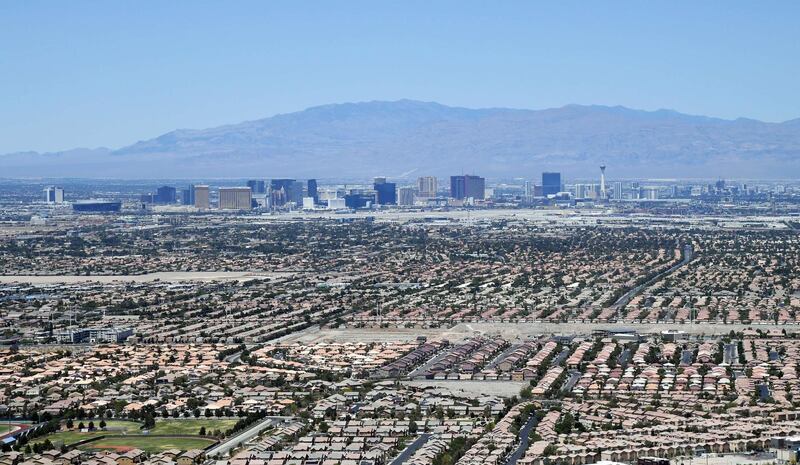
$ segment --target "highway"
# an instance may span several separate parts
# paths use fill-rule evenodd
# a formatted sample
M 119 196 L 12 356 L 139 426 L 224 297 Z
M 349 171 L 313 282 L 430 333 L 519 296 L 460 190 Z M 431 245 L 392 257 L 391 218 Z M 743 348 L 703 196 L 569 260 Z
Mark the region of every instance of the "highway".
M 230 450 L 235 448 L 256 436 L 265 429 L 270 426 L 276 425 L 281 422 L 293 420 L 296 417 L 286 416 L 270 416 L 255 424 L 249 428 L 209 449 L 206 455 L 212 457 L 227 454 Z
M 633 298 L 645 289 L 661 279 L 665 276 L 670 274 L 689 263 L 693 257 L 693 250 L 692 245 L 688 244 L 684 246 L 683 253 L 683 259 L 678 263 L 658 274 L 646 282 L 635 287 L 628 291 L 613 304 L 612 308 L 618 309 L 623 307 L 629 303 Z

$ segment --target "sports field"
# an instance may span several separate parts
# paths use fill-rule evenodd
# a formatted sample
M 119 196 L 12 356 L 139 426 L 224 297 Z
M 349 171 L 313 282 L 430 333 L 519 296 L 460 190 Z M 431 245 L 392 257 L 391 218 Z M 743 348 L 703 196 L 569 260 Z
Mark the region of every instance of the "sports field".
M 0 424 L 0 435 L 2 435 L 9 432 L 14 430 L 15 428 L 16 427 L 5 424 Z
M 128 436 L 117 436 L 104 438 L 84 445 L 78 448 L 82 450 L 110 450 L 118 452 L 124 452 L 133 449 L 140 449 L 148 452 L 155 453 L 170 449 L 188 450 L 193 449 L 202 449 L 213 444 L 215 441 L 198 437 L 199 438 L 167 437 L 151 437 L 147 435 L 132 435 Z
M 77 429 L 77 425 L 81 422 L 75 421 L 73 430 L 62 430 L 37 439 L 34 443 L 42 442 L 48 438 L 55 446 L 68 445 L 96 436 L 107 434 L 140 434 L 141 423 L 131 421 L 113 420 L 107 420 L 106 431 L 98 429 L 91 432 L 82 432 Z M 99 421 L 95 421 L 95 425 L 99 425 Z M 88 421 L 84 421 L 85 425 L 88 425 Z
M 206 447 L 216 442 L 205 438 L 157 437 L 158 436 L 180 435 L 199 436 L 200 429 L 204 427 L 209 436 L 216 430 L 223 432 L 229 429 L 236 423 L 237 419 L 204 418 L 192 419 L 157 419 L 155 427 L 148 432 L 144 432 L 141 428 L 142 424 L 134 421 L 114 420 L 108 420 L 105 431 L 98 429 L 91 432 L 82 432 L 77 429 L 77 421 L 73 430 L 64 430 L 39 438 L 36 442 L 42 442 L 48 438 L 55 446 L 69 445 L 98 436 L 107 435 L 114 435 L 79 447 L 85 450 L 113 450 L 122 451 L 137 448 L 150 452 L 156 452 L 173 448 L 184 450 Z M 84 425 L 88 425 L 88 421 L 84 421 Z M 95 420 L 96 426 L 100 422 Z
M 151 434 L 164 435 L 197 435 L 202 427 L 205 427 L 207 434 L 210 435 L 213 431 L 218 430 L 223 433 L 234 426 L 237 421 L 236 419 L 198 418 L 200 419 L 170 419 L 156 420 L 156 425 L 150 432 Z

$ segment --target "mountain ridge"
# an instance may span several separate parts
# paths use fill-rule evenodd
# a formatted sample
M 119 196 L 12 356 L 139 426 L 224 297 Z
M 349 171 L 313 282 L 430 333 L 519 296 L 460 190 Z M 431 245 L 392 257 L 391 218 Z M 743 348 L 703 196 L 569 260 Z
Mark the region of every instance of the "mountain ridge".
M 204 129 L 178 129 L 116 149 L 98 148 L 46 153 L 20 152 L 0 156 L 0 167 L 11 176 L 50 175 L 84 175 L 93 170 L 96 177 L 154 177 L 195 177 L 222 176 L 307 177 L 369 176 L 414 171 L 418 174 L 445 175 L 466 170 L 494 178 L 519 174 L 533 176 L 542 170 L 557 169 L 576 177 L 596 172 L 599 163 L 609 165 L 609 172 L 627 176 L 685 175 L 786 177 L 800 175 L 800 118 L 774 124 L 746 118 L 728 119 L 685 114 L 669 109 L 646 111 L 619 106 L 570 104 L 557 108 L 537 110 L 498 108 L 473 109 L 405 99 L 321 105 L 290 113 Z

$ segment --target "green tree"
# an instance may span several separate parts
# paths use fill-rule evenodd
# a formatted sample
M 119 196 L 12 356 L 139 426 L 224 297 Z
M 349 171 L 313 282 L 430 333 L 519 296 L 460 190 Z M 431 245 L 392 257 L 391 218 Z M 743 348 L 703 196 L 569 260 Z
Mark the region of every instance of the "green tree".
M 409 424 L 409 433 L 412 434 L 416 434 L 418 430 L 418 426 L 416 422 L 413 420 L 411 420 Z

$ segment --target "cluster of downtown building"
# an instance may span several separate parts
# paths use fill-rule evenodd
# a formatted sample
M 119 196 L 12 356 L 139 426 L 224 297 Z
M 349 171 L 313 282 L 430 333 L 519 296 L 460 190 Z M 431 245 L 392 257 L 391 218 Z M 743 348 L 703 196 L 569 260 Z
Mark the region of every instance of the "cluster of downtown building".
M 415 186 L 400 186 L 384 177 L 375 177 L 371 186 L 318 187 L 317 179 L 298 180 L 292 179 L 248 180 L 245 186 L 212 188 L 208 185 L 190 185 L 184 189 L 168 186 L 161 186 L 156 191 L 142 195 L 139 200 L 143 209 L 153 205 L 180 205 L 194 207 L 201 210 L 212 209 L 226 210 L 281 209 L 301 208 L 305 210 L 326 209 L 336 210 L 373 208 L 382 205 L 412 206 L 417 205 L 446 205 L 455 202 L 471 205 L 486 199 L 486 183 L 483 177 L 469 175 L 451 176 L 450 191 L 440 191 L 438 178 L 431 176 L 419 177 Z
M 577 180 L 569 184 L 564 184 L 561 172 L 542 172 L 540 182 L 516 180 L 508 183 L 499 182 L 488 188 L 485 177 L 468 174 L 449 176 L 449 185 L 434 176 L 421 176 L 414 183 L 407 180 L 401 184 L 382 177 L 375 177 L 371 185 L 353 185 L 319 186 L 316 179 L 297 180 L 285 178 L 266 180 L 254 179 L 241 186 L 225 186 L 213 187 L 207 184 L 192 184 L 182 189 L 167 185 L 140 196 L 138 206 L 143 210 L 156 206 L 180 206 L 203 210 L 271 210 L 292 209 L 315 210 L 323 209 L 337 210 L 369 209 L 381 206 L 436 207 L 486 206 L 511 202 L 534 205 L 543 204 L 566 206 L 597 202 L 620 201 L 643 201 L 716 197 L 742 197 L 779 194 L 786 189 L 780 185 L 775 185 L 767 192 L 755 185 L 729 184 L 722 180 L 708 184 L 629 181 L 614 181 L 606 184 L 605 166 L 600 166 L 599 180 Z M 122 201 L 102 200 L 78 200 L 71 203 L 75 212 L 117 212 L 121 210 Z M 63 187 L 49 186 L 44 191 L 46 204 L 65 204 Z
M 249 180 L 245 186 L 222 186 L 214 188 L 205 184 L 194 184 L 179 190 L 172 186 L 161 186 L 154 192 L 141 195 L 140 202 L 143 209 L 151 205 L 172 205 L 179 204 L 203 210 L 215 209 L 226 210 L 246 210 L 262 208 L 276 208 L 298 206 L 314 208 L 320 200 L 317 191 L 317 184 L 315 179 L 300 181 L 293 179 L 273 179 L 268 181 L 264 180 Z

